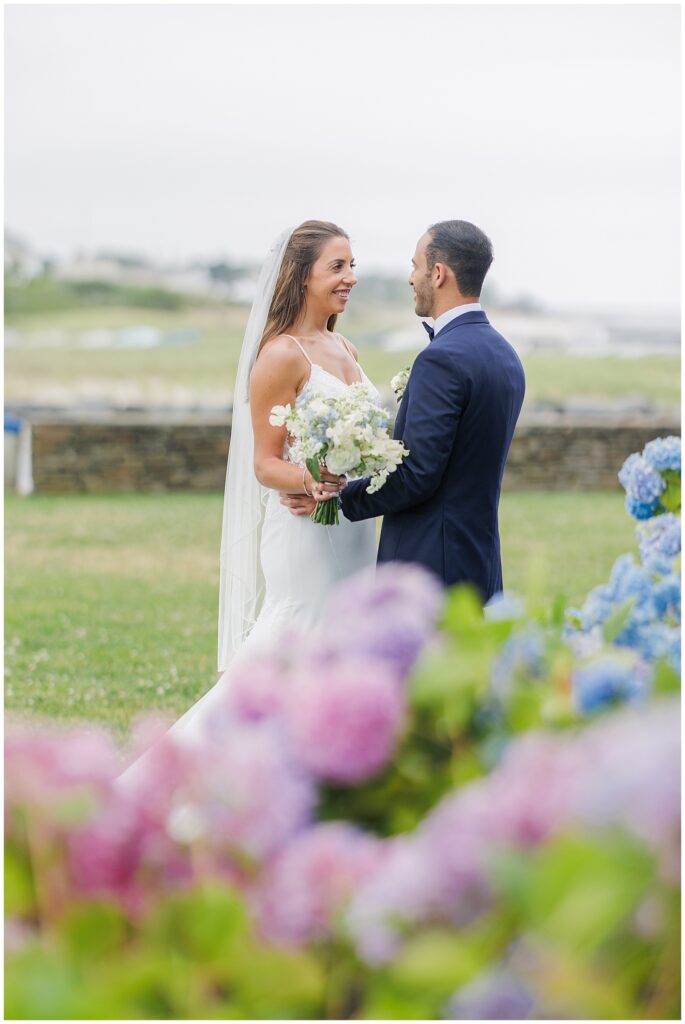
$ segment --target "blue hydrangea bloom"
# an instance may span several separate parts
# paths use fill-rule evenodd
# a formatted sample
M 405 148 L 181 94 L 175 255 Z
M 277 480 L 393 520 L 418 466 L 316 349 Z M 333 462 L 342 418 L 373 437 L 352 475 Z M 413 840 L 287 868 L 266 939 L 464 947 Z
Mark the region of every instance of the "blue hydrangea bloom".
M 677 666 L 679 651 L 675 644 L 673 632 L 680 620 L 680 579 L 674 572 L 664 576 L 655 575 L 650 569 L 636 563 L 632 554 L 624 554 L 616 560 L 608 582 L 594 589 L 579 610 L 573 609 L 573 616 L 581 624 L 577 627 L 567 624 L 565 635 L 568 640 L 579 632 L 586 635 L 593 629 L 601 628 L 613 612 L 631 599 L 633 604 L 620 632 L 613 642 L 616 646 L 637 650 L 646 662 L 665 657 Z
M 678 627 L 672 630 L 668 655 L 667 655 L 672 666 L 679 674 L 681 670 L 681 643 L 682 639 L 680 627 Z
M 618 473 L 618 479 L 625 491 L 629 491 L 630 487 L 630 482 L 633 468 L 637 462 L 639 464 L 640 457 L 639 453 L 633 453 L 628 456 Z
M 640 501 L 631 495 L 627 495 L 625 502 L 626 510 L 631 517 L 637 520 L 646 520 L 654 517 L 661 507 L 658 498 L 649 503 Z
M 676 626 L 668 626 L 664 623 L 653 623 L 649 626 L 645 627 L 639 631 L 638 641 L 640 653 L 650 662 L 654 662 L 657 658 L 666 657 L 676 670 L 680 666 L 680 629 Z
M 650 462 L 642 456 L 639 456 L 631 462 L 629 471 L 623 472 L 626 468 L 625 463 L 622 472 L 625 482 L 624 486 L 629 495 L 642 503 L 649 504 L 655 501 L 663 492 L 666 486 L 663 478 Z
M 612 568 L 607 586 L 607 598 L 614 603 L 623 601 L 632 596 L 644 599 L 649 595 L 651 588 L 651 577 L 644 567 L 638 564 L 631 553 L 627 553 L 618 557 Z
M 524 628 L 514 631 L 503 645 L 491 668 L 491 689 L 494 696 L 501 699 L 506 697 L 510 691 L 512 682 L 516 675 L 534 679 L 543 677 L 545 673 L 545 637 L 542 630 L 537 624 L 529 623 Z
M 681 472 L 681 438 L 672 435 L 664 438 L 657 438 L 646 445 L 643 452 L 644 457 L 655 469 L 660 471 L 671 470 Z
M 636 530 L 642 564 L 637 564 L 631 553 L 620 556 L 614 564 L 608 582 L 591 590 L 581 609 L 568 609 L 564 635 L 572 650 L 592 651 L 593 643 L 605 634 L 605 625 L 614 613 L 625 607 L 619 634 L 609 633 L 615 646 L 636 650 L 647 663 L 666 656 L 677 668 L 680 656 L 680 637 L 676 626 L 681 616 L 681 582 L 673 569 L 681 550 L 681 518 L 667 510 L 660 499 L 667 486 L 663 473 L 681 471 L 681 441 L 677 436 L 654 439 L 646 445 L 642 454 L 632 453 L 625 461 L 617 476 L 626 493 L 626 509 L 631 516 L 639 521 Z M 677 484 L 670 489 L 666 502 L 674 507 L 678 489 Z
M 680 579 L 675 573 L 661 578 L 655 585 L 653 599 L 657 614 L 660 619 L 669 619 L 680 624 L 681 618 L 681 584 Z
M 611 658 L 602 658 L 575 671 L 572 677 L 572 684 L 576 705 L 580 714 L 589 714 L 613 704 L 639 699 L 645 696 L 648 690 L 647 678 L 644 672 L 640 673 L 636 665 L 628 665 Z
M 681 553 L 681 523 L 680 518 L 672 513 L 666 513 L 636 527 L 642 563 L 653 571 L 667 574 L 672 571 L 674 559 Z
M 600 585 L 589 594 L 582 608 L 574 611 L 581 623 L 582 631 L 588 631 L 594 627 L 603 624 L 611 613 L 613 606 L 607 585 Z

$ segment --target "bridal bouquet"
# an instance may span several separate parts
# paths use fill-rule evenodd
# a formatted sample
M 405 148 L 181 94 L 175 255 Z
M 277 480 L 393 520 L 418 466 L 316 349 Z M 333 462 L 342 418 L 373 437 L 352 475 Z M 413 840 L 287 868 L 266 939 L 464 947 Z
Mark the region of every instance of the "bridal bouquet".
M 371 494 L 379 490 L 408 453 L 402 442 L 391 438 L 388 431 L 390 417 L 386 410 L 374 403 L 364 383 L 350 385 L 345 394 L 335 397 L 313 396 L 298 406 L 273 406 L 269 420 L 272 426 L 287 426 L 289 434 L 289 459 L 308 468 L 315 480 L 320 481 L 320 465 L 333 474 L 372 478 L 366 490 Z M 312 521 L 325 525 L 339 524 L 338 503 L 333 499 L 318 502 L 311 517 Z

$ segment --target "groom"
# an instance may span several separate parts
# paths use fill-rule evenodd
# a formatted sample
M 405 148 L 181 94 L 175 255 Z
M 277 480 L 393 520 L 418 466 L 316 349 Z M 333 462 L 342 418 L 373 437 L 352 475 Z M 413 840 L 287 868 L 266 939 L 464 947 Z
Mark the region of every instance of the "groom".
M 397 414 L 394 437 L 402 440 L 410 454 L 375 494 L 366 493 L 367 480 L 352 481 L 343 489 L 340 500 L 344 516 L 352 521 L 384 516 L 377 561 L 397 560 L 422 564 L 438 575 L 448 585 L 465 582 L 475 586 L 484 602 L 502 589 L 498 504 L 505 463 L 524 397 L 525 379 L 521 362 L 511 345 L 492 327 L 479 302 L 483 281 L 494 257 L 490 240 L 480 229 L 467 221 L 455 220 L 433 224 L 417 243 L 409 284 L 413 289 L 417 316 L 434 318 L 433 328 L 424 323 L 431 342 L 416 357 Z

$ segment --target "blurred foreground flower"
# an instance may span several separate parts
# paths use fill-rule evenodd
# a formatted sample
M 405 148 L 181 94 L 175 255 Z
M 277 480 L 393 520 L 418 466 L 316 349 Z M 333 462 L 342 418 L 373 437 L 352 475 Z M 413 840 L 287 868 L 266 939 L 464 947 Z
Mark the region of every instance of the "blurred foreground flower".
M 514 974 L 501 967 L 483 973 L 454 993 L 445 1008 L 444 1017 L 450 1020 L 528 1020 L 534 1015 L 536 1001 L 533 995 Z
M 521 602 L 498 601 L 485 611 L 465 587 L 446 593 L 435 579 L 416 566 L 388 565 L 346 582 L 331 598 L 321 629 L 289 636 L 270 652 L 237 662 L 203 743 L 193 747 L 148 721 L 137 738 L 141 749 L 155 739 L 131 775 L 120 776 L 117 751 L 107 733 L 89 729 L 47 734 L 8 727 L 6 845 L 9 1017 L 259 1019 L 515 1018 L 555 1016 L 661 1019 L 677 1012 L 677 916 L 672 911 L 679 867 L 679 705 L 672 693 L 680 604 L 674 524 L 665 513 L 644 529 L 642 566 L 626 555 L 615 564 L 609 583 L 591 593 L 562 638 L 562 608 L 528 617 Z M 654 461 L 674 466 L 675 446 L 667 442 L 649 451 Z M 672 479 L 661 494 L 675 500 Z

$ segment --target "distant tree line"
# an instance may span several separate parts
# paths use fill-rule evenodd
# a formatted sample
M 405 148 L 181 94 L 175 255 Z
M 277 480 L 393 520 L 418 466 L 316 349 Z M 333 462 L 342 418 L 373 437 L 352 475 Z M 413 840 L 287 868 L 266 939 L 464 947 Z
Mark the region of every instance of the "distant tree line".
M 76 308 L 105 306 L 143 308 L 167 310 L 180 310 L 193 304 L 190 296 L 156 287 L 114 283 L 98 280 L 62 281 L 50 275 L 43 275 L 22 283 L 5 279 L 5 311 L 7 315 L 53 311 Z

